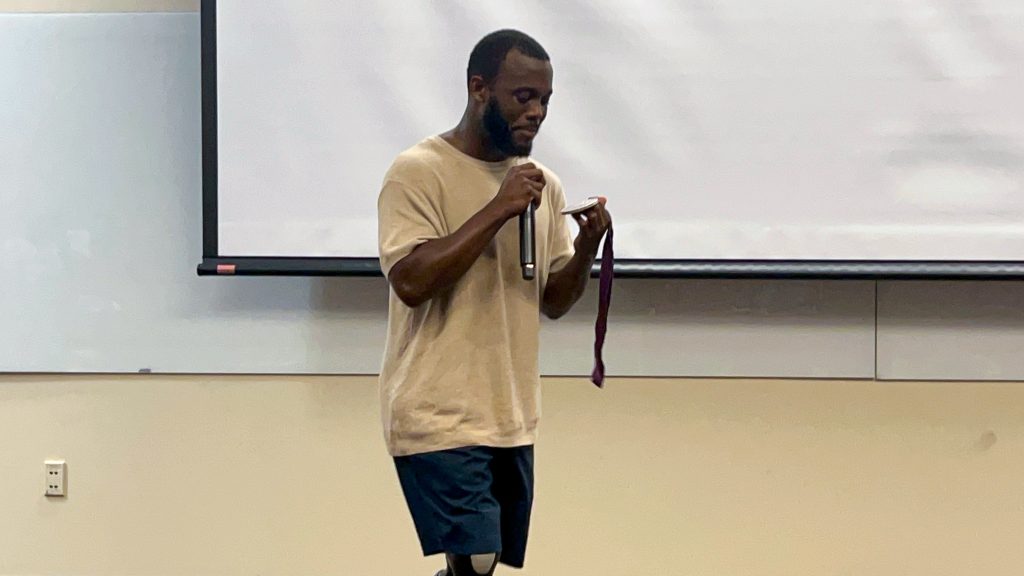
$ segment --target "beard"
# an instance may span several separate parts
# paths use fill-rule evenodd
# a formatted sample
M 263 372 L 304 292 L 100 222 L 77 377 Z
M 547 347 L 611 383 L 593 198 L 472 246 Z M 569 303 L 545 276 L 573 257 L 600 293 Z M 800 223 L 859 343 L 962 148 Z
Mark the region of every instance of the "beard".
M 532 150 L 532 141 L 522 145 L 517 144 L 513 138 L 513 132 L 509 123 L 505 120 L 496 98 L 492 97 L 488 102 L 483 117 L 483 126 L 488 139 L 495 148 L 507 156 L 528 156 Z

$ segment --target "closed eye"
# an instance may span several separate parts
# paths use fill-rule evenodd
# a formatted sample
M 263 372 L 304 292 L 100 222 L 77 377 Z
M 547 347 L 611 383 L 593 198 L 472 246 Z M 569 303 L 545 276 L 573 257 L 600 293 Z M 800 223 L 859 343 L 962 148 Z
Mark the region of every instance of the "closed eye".
M 534 99 L 539 97 L 539 93 L 537 91 L 530 89 L 521 89 L 514 92 L 513 96 L 519 104 L 524 105 Z M 542 106 L 547 106 L 553 93 L 549 93 L 539 99 Z

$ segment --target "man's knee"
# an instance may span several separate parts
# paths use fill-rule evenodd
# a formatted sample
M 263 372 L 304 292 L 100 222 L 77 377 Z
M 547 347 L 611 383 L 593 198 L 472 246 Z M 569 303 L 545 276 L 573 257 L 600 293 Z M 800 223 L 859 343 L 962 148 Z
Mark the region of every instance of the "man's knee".
M 453 576 L 492 576 L 498 562 L 498 553 L 491 553 L 489 554 L 477 554 L 465 556 L 451 554 L 447 555 L 448 564 L 451 569 Z

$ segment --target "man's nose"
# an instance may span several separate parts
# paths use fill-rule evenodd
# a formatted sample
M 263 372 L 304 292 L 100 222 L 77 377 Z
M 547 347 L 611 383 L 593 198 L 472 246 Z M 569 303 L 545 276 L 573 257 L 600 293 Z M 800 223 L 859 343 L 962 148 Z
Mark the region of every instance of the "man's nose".
M 543 120 L 546 112 L 545 106 L 538 101 L 534 101 L 529 104 L 526 114 L 526 117 L 531 121 L 537 123 Z

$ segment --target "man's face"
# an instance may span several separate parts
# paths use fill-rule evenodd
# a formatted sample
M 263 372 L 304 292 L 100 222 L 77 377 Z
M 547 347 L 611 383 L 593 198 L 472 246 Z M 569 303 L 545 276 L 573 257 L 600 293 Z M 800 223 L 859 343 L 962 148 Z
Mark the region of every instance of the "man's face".
M 512 50 L 507 55 L 491 88 L 483 116 L 483 126 L 492 145 L 505 156 L 526 156 L 530 154 L 533 142 L 547 114 L 548 103 L 552 93 L 553 70 L 549 62 L 529 57 L 516 50 Z

